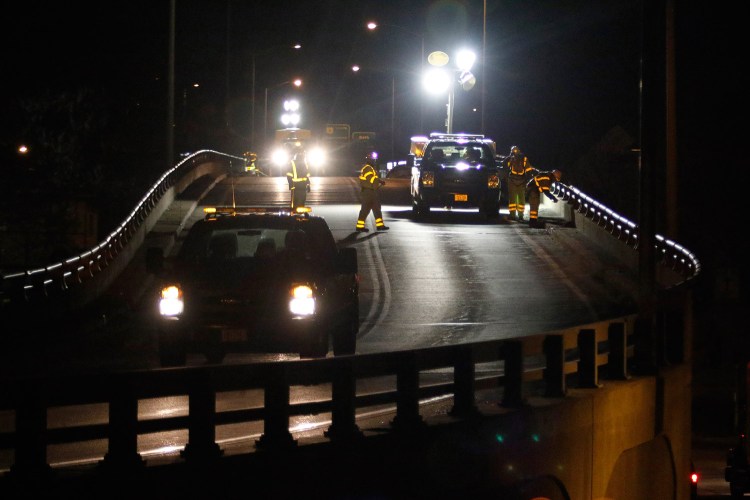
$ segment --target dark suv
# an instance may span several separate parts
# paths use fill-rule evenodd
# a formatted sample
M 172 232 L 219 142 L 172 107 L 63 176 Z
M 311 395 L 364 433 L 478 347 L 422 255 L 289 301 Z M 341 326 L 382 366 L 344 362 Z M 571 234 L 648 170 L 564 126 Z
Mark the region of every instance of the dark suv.
M 431 207 L 477 208 L 488 217 L 495 217 L 499 216 L 500 194 L 500 173 L 496 162 L 494 142 L 482 135 L 434 133 L 423 143 L 423 147 L 414 148 L 420 153 L 415 156 L 410 189 L 414 213 L 418 218 L 428 214 Z M 413 147 L 416 138 L 412 138 Z
M 154 300 L 160 358 L 163 365 L 185 365 L 187 352 L 203 352 L 210 362 L 221 362 L 227 351 L 296 352 L 302 357 L 325 357 L 332 345 L 334 355 L 355 353 L 359 320 L 357 254 L 354 248 L 338 248 L 329 227 L 323 218 L 304 213 L 291 213 L 287 210 L 226 208 L 211 211 L 191 227 L 175 259 L 164 263 L 157 252 L 152 252 L 149 269 L 158 275 L 159 285 Z

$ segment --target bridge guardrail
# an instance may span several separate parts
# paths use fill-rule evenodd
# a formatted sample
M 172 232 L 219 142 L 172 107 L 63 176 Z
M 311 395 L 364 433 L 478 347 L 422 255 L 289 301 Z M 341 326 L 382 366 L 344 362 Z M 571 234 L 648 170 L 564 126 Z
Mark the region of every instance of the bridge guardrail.
M 571 205 L 573 209 L 625 244 L 633 250 L 637 250 L 639 242 L 637 225 L 584 193 L 577 188 L 560 183 L 553 183 L 553 192 Z M 687 281 L 697 277 L 701 270 L 701 264 L 697 257 L 686 248 L 671 240 L 657 234 L 655 238 L 655 249 L 660 263 L 678 273 Z
M 93 285 L 94 279 L 109 271 L 115 261 L 119 263 L 118 270 L 127 264 L 120 262 L 132 258 L 132 252 L 124 252 L 136 234 L 140 232 L 160 201 L 179 180 L 208 162 L 219 162 L 230 168 L 234 162 L 244 164 L 245 159 L 210 150 L 201 150 L 185 158 L 159 178 L 118 227 L 96 246 L 77 256 L 39 268 L 3 275 L 0 281 L 0 313 L 11 311 L 23 306 L 71 308 L 83 306 L 94 294 L 77 294 L 82 288 Z
M 9 381 L 0 392 L 0 410 L 13 410 L 14 429 L 0 431 L 0 449 L 12 450 L 15 460 L 7 476 L 20 479 L 46 477 L 52 469 L 47 459 L 47 446 L 100 439 L 107 440 L 107 451 L 94 474 L 115 465 L 119 472 L 135 471 L 146 465 L 137 447 L 139 435 L 187 428 L 189 437 L 182 453 L 187 462 L 201 463 L 221 458 L 222 451 L 216 441 L 216 428 L 220 425 L 262 421 L 264 431 L 255 447 L 268 451 L 290 450 L 297 444 L 289 429 L 289 416 L 331 413 L 331 424 L 325 434 L 332 443 L 353 442 L 363 436 L 356 422 L 356 410 L 395 402 L 394 432 L 416 433 L 426 425 L 419 413 L 419 400 L 440 395 L 452 395 L 454 403 L 450 415 L 459 420 L 477 416 L 475 392 L 481 388 L 502 387 L 504 395 L 497 405 L 514 410 L 524 407 L 530 387 L 541 386 L 541 398 L 565 398 L 569 382 L 574 376 L 577 388 L 598 389 L 600 371 L 610 380 L 626 380 L 636 315 L 628 315 L 599 322 L 526 337 L 419 349 L 399 352 L 330 357 L 323 359 L 209 366 L 102 374 L 96 377 L 77 375 Z M 69 423 L 64 427 L 48 428 L 47 412 L 52 407 L 99 404 L 109 405 L 108 423 Z M 138 402 L 145 398 L 188 396 L 189 414 L 155 419 L 138 419 Z M 265 407 L 216 411 L 217 392 L 263 389 Z M 290 404 L 290 391 L 293 386 L 331 383 L 330 399 Z M 356 384 L 360 379 L 394 376 L 392 390 L 357 395 Z M 453 381 L 431 385 L 420 384 L 420 372 L 447 368 L 453 373 Z M 477 377 L 477 364 L 499 362 L 498 375 Z

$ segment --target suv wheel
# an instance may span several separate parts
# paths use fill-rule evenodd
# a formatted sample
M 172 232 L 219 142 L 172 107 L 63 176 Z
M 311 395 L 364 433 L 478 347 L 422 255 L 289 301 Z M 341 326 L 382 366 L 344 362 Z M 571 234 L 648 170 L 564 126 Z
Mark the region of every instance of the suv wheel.
M 499 217 L 499 203 L 495 202 L 487 203 L 483 208 L 483 212 L 485 216 L 489 219 L 493 219 Z
M 430 211 L 430 207 L 424 203 L 414 202 L 412 207 L 413 215 L 418 219 L 422 219 L 428 216 Z

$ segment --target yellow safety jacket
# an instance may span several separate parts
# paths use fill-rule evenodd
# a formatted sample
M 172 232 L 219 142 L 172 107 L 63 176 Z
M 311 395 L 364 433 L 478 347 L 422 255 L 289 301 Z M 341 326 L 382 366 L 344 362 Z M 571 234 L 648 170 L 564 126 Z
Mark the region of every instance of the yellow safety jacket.
M 363 166 L 360 173 L 359 177 L 360 185 L 362 189 L 369 189 L 374 190 L 378 189 L 381 185 L 380 179 L 374 167 L 368 163 Z
M 291 171 L 286 173 L 288 182 L 290 189 L 291 189 L 294 183 L 302 182 L 309 183 L 309 170 L 306 164 L 304 164 L 304 172 L 298 172 L 297 165 L 293 159 L 291 162 Z

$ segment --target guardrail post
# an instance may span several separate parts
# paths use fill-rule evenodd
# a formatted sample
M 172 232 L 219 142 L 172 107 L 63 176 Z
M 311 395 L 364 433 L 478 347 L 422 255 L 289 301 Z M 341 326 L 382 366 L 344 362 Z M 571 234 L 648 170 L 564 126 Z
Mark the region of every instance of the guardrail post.
M 16 435 L 15 456 L 15 462 L 10 469 L 10 474 L 15 477 L 32 479 L 51 475 L 52 470 L 47 461 L 47 444 L 46 440 L 47 420 L 47 410 L 42 391 L 38 381 L 32 381 L 18 388 L 17 394 L 19 399 L 16 407 L 15 418 Z
M 108 430 L 109 434 L 108 449 L 101 464 L 104 469 L 121 471 L 127 469 L 136 468 L 145 464 L 138 452 L 137 442 L 138 402 L 127 382 L 113 384 L 113 392 L 109 402 L 109 421 Z
M 213 460 L 221 456 L 223 452 L 215 441 L 216 427 L 216 393 L 205 372 L 200 372 L 200 380 L 192 380 L 189 394 L 188 441 L 181 454 L 188 462 L 199 463 Z
M 273 364 L 268 367 L 268 372 L 265 376 L 266 384 L 264 390 L 264 406 L 265 410 L 264 421 L 264 432 L 256 442 L 258 448 L 270 450 L 279 450 L 293 447 L 297 444 L 289 430 L 290 398 L 290 389 L 287 380 L 286 366 L 279 364 Z
M 334 370 L 334 378 L 332 382 L 332 423 L 324 434 L 332 441 L 341 442 L 350 441 L 364 436 L 356 424 L 356 380 L 354 376 L 353 359 L 342 359 L 337 361 Z
M 451 415 L 458 417 L 467 417 L 479 414 L 475 401 L 475 366 L 473 356 L 473 351 L 471 347 L 462 347 L 457 350 L 454 366 L 454 405 L 450 412 Z
M 501 349 L 501 356 L 504 360 L 504 392 L 500 406 L 511 408 L 517 408 L 522 407 L 525 403 L 522 393 L 523 381 L 523 345 L 522 341 L 510 340 L 503 343 Z
M 427 425 L 426 424 L 419 413 L 419 373 L 415 354 L 411 352 L 407 352 L 397 358 L 398 367 L 397 372 L 397 400 L 396 415 L 392 421 L 391 424 L 394 429 L 400 431 L 412 431 L 419 430 Z
M 579 356 L 578 369 L 579 387 L 584 388 L 596 388 L 600 387 L 598 380 L 597 351 L 596 330 L 592 329 L 581 329 L 578 334 L 577 341 L 580 358 Z
M 627 368 L 627 358 L 628 354 L 626 326 L 624 322 L 612 322 L 608 328 L 608 341 L 609 349 L 607 369 L 607 378 L 614 380 L 625 380 L 629 378 Z
M 564 340 L 562 335 L 547 335 L 544 340 L 543 348 L 546 361 L 543 378 L 545 382 L 545 397 L 563 397 L 566 393 Z

